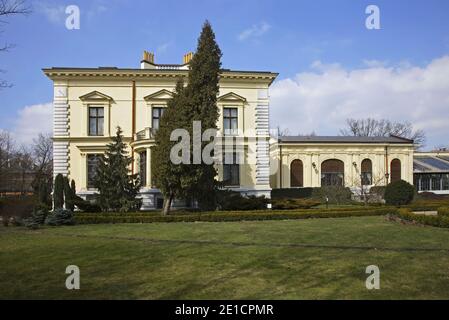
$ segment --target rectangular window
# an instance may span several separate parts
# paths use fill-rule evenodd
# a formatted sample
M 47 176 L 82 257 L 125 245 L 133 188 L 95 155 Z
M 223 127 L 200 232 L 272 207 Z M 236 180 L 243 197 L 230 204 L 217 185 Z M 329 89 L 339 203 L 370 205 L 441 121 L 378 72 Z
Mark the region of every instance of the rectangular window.
M 442 190 L 449 190 L 449 174 L 443 174 L 442 177 Z
M 237 160 L 237 153 L 233 153 L 232 155 L 230 154 L 224 156 L 223 173 L 223 182 L 225 186 L 239 186 L 240 184 L 240 167 Z
M 89 107 L 89 135 L 92 136 L 102 136 L 104 133 L 104 108 L 102 107 Z
M 238 109 L 236 108 L 224 108 L 223 111 L 224 135 L 237 135 L 238 133 Z
M 146 179 L 147 169 L 146 171 L 147 165 L 147 155 L 146 151 L 144 151 L 139 153 L 139 177 L 141 185 L 142 186 L 146 186 L 147 182 L 146 183 Z
M 431 186 L 431 190 L 433 190 L 437 191 L 441 190 L 441 175 L 439 174 L 432 174 L 431 177 L 432 181 Z
M 165 109 L 166 108 L 160 107 L 153 107 L 152 110 L 152 128 L 155 130 L 159 129 L 160 125 L 160 120 L 164 113 Z
M 95 188 L 94 183 L 95 178 L 97 174 L 97 170 L 100 162 L 100 159 L 102 155 L 98 154 L 91 154 L 87 155 L 87 188 Z

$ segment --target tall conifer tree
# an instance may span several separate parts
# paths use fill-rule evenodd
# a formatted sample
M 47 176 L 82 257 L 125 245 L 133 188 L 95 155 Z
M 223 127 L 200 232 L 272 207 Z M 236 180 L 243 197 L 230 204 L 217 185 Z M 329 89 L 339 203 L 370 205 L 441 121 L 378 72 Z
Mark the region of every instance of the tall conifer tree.
M 198 40 L 197 50 L 190 64 L 190 70 L 188 78 L 188 85 L 186 89 L 186 94 L 190 104 L 191 122 L 196 121 L 201 121 L 202 131 L 209 129 L 217 129 L 217 123 L 219 115 L 219 110 L 217 104 L 217 99 L 219 92 L 219 81 L 221 66 L 221 59 L 222 53 L 216 41 L 214 32 L 210 24 L 207 20 L 203 26 L 201 34 Z M 199 203 L 200 208 L 206 210 L 215 209 L 215 195 L 216 183 L 215 179 L 217 172 L 213 164 L 209 165 L 203 162 L 200 164 L 193 164 L 188 167 L 184 175 L 189 182 L 189 191 L 190 197 L 197 199 Z M 201 150 L 209 143 L 207 141 L 202 143 Z M 191 138 L 193 133 L 190 127 Z M 192 153 L 193 158 L 193 148 Z

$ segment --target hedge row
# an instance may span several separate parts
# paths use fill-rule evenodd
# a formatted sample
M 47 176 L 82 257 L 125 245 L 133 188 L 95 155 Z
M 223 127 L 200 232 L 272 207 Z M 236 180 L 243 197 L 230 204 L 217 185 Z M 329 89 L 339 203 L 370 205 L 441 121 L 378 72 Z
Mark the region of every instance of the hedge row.
M 377 216 L 391 214 L 397 210 L 393 208 L 382 208 L 378 209 L 350 210 L 341 210 L 337 211 L 329 210 L 316 210 L 294 211 L 287 212 L 285 211 L 266 211 L 244 212 L 210 213 L 193 213 L 181 215 L 170 215 L 166 216 L 158 215 L 132 214 L 133 215 L 113 214 L 76 214 L 75 219 L 76 223 L 81 224 L 125 223 L 145 223 L 168 222 L 218 222 L 241 221 L 268 220 L 310 219 L 311 218 L 336 218 L 366 216 Z
M 392 214 L 397 216 L 401 219 L 405 221 L 436 227 L 445 228 L 449 228 L 449 216 L 441 215 L 440 214 L 431 216 L 431 215 L 414 214 L 408 209 L 403 208 L 396 211 L 397 212 Z
M 449 207 L 449 201 L 437 201 L 421 200 L 413 203 L 403 207 L 409 209 L 412 211 L 437 211 L 439 208 L 444 207 Z

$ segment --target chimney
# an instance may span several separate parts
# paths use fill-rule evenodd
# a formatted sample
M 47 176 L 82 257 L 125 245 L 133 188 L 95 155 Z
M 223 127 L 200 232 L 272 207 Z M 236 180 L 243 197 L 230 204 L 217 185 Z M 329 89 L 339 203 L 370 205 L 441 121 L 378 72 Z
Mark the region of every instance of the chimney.
M 149 62 L 148 63 L 154 64 L 154 54 L 147 51 L 144 51 L 143 54 L 143 59 L 141 59 L 145 62 Z
M 192 53 L 194 52 L 189 52 L 183 56 L 183 64 L 189 64 L 192 59 L 194 54 Z

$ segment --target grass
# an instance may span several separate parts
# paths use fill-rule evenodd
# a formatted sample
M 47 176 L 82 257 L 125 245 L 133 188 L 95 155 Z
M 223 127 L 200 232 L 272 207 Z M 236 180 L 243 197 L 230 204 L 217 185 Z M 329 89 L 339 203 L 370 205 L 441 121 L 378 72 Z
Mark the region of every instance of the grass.
M 94 225 L 40 229 L 34 232 L 21 228 L 0 228 L 0 298 L 41 299 L 285 299 L 449 299 L 449 230 L 429 227 L 421 227 L 388 222 L 382 217 L 358 217 L 352 218 L 249 222 Z M 71 264 L 79 265 L 81 272 L 81 290 L 71 291 L 65 289 L 65 267 Z M 379 266 L 381 274 L 381 289 L 370 291 L 365 288 L 365 267 L 373 264 Z

